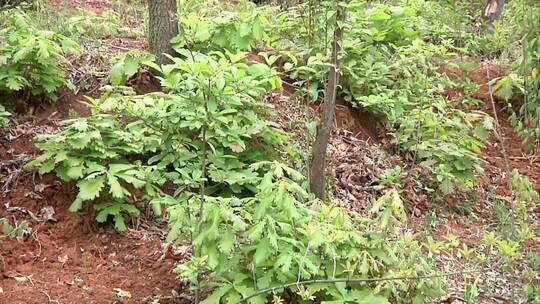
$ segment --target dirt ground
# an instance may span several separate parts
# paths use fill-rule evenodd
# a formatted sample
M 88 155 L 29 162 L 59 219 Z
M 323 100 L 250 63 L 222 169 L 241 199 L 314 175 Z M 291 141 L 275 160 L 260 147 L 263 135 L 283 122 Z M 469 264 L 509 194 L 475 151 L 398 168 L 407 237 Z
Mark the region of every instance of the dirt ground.
M 54 122 L 66 117 L 70 108 L 83 115 L 88 114 L 82 102 L 82 97 L 68 94 L 50 109 L 29 121 L 19 125 L 0 139 L 0 176 L 2 180 L 0 198 L 0 216 L 9 219 L 11 223 L 27 220 L 30 228 L 22 240 L 4 240 L 0 246 L 0 303 L 12 304 L 25 303 L 159 303 L 182 303 L 179 295 L 182 291 L 173 272 L 174 260 L 162 257 L 164 249 L 162 241 L 166 232 L 164 220 L 158 219 L 153 221 L 142 219 L 132 223 L 131 228 L 123 235 L 119 234 L 109 225 L 99 227 L 90 220 L 94 216 L 90 212 L 70 213 L 68 209 L 74 197 L 74 185 L 61 183 L 52 173 L 41 177 L 33 173 L 22 170 L 21 165 L 37 153 L 33 143 L 33 135 L 56 128 Z M 40 217 L 40 211 L 47 207 L 54 213 L 46 218 Z

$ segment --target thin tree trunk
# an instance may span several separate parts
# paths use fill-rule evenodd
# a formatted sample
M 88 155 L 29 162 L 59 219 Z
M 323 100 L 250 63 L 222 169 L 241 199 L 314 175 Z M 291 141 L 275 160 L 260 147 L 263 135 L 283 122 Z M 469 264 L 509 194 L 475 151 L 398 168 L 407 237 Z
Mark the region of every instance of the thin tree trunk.
M 0 0 L 0 11 L 10 9 L 15 7 L 19 5 L 24 1 L 21 0 Z M 24 3 L 32 3 L 32 1 L 27 1 Z
M 484 16 L 486 17 L 492 22 L 500 18 L 505 4 L 505 0 L 488 0 L 488 2 L 485 7 L 484 10 Z
M 312 152 L 312 160 L 310 168 L 310 190 L 320 199 L 325 200 L 326 155 L 329 138 L 332 130 L 335 111 L 335 107 L 337 92 L 339 81 L 339 55 L 341 52 L 341 46 L 343 38 L 343 32 L 342 28 L 345 18 L 345 11 L 338 1 L 337 7 L 336 22 L 334 31 L 334 35 L 332 51 L 332 67 L 330 68 L 328 80 L 325 88 L 323 108 L 320 122 L 317 127 L 317 133 Z
M 178 35 L 178 30 L 177 7 L 176 0 L 149 0 L 149 26 L 148 30 L 150 51 L 156 58 L 156 62 L 159 64 L 163 64 L 169 62 L 168 58 L 163 55 L 168 54 L 173 55 L 174 53 L 170 42 L 172 38 Z

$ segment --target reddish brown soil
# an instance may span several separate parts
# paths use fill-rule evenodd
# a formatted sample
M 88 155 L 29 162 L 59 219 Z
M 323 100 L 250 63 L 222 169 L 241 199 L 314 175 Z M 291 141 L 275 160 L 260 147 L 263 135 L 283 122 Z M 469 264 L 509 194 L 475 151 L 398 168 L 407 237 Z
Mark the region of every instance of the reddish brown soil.
M 351 106 L 351 104 L 340 98 L 337 102 L 335 117 L 336 127 L 350 132 L 358 139 L 364 140 L 371 144 L 380 143 L 385 136 L 385 132 L 384 127 L 378 118 L 371 113 Z
M 452 70 L 447 68 L 442 68 L 438 71 L 445 74 L 450 78 L 455 80 L 466 76 L 479 86 L 479 90 L 472 97 L 483 101 L 482 105 L 477 107 L 476 110 L 480 110 L 497 119 L 500 128 L 496 128 L 502 136 L 493 135 L 483 153 L 482 157 L 486 162 L 485 168 L 487 179 L 478 181 L 481 183 L 488 184 L 498 195 L 509 196 L 507 184 L 507 174 L 509 170 L 516 169 L 522 174 L 528 176 L 533 182 L 536 189 L 540 191 L 540 159 L 537 151 L 525 151 L 520 138 L 516 133 L 508 120 L 508 115 L 504 110 L 505 104 L 497 98 L 496 94 L 490 94 L 488 82 L 494 79 L 508 74 L 509 69 L 500 66 L 495 62 L 486 61 L 479 68 L 469 72 Z M 442 94 L 449 99 L 455 99 L 463 94 L 462 90 L 458 89 L 448 89 Z
M 97 228 L 88 209 L 80 213 L 71 213 L 67 210 L 74 197 L 74 185 L 59 182 L 53 174 L 40 177 L 30 172 L 21 171 L 16 180 L 8 188 L 8 192 L 0 194 L 0 216 L 9 219 L 10 223 L 27 221 L 31 229 L 22 240 L 5 240 L 0 243 L 0 304 L 35 303 L 158 303 L 151 301 L 157 300 L 161 303 L 190 303 L 178 297 L 179 284 L 173 272 L 174 260 L 162 258 L 162 239 L 166 230 L 161 225 L 142 219 L 132 225 L 126 234 L 119 234 L 111 228 L 111 223 Z M 21 155 L 33 155 L 37 152 L 33 142 L 34 130 L 54 127 L 52 120 L 66 118 L 70 108 L 82 115 L 88 114 L 88 110 L 81 101 L 81 96 L 66 94 L 63 99 L 33 119 L 31 123 L 13 128 L 17 136 L 12 142 L 0 138 L 0 166 L 1 187 L 7 176 L 14 173 L 13 169 L 20 169 L 20 164 L 8 168 L 7 163 Z M 29 211 L 36 215 L 46 205 L 54 209 L 56 222 L 35 220 L 25 211 Z M 7 207 L 20 208 L 15 210 Z
M 540 190 L 540 160 L 538 151 L 532 151 L 526 152 L 522 144 L 521 140 L 508 120 L 508 114 L 504 111 L 503 104 L 495 95 L 492 100 L 487 83 L 492 79 L 504 75 L 506 71 L 493 63 L 487 63 L 478 69 L 472 72 L 469 76 L 473 81 L 481 86 L 479 90 L 474 97 L 483 100 L 484 104 L 479 109 L 497 119 L 500 126 L 500 137 L 494 135 L 491 139 L 483 153 L 483 157 L 488 164 L 484 166 L 490 183 L 495 186 L 498 194 L 506 195 L 508 170 L 516 169 L 522 174 L 529 177 L 535 186 L 536 190 Z

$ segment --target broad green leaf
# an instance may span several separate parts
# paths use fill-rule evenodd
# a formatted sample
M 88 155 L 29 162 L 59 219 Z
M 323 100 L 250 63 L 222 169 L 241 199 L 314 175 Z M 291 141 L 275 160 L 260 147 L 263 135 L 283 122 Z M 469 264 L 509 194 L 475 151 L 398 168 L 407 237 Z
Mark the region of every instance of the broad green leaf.
M 38 171 L 41 175 L 51 172 L 55 167 L 55 162 L 53 159 L 49 159 L 49 160 L 45 162 L 42 164 L 41 165 Z
M 125 76 L 124 67 L 124 62 L 121 60 L 111 67 L 109 74 L 111 84 L 116 86 L 123 85 L 126 80 Z
M 454 189 L 454 182 L 451 180 L 447 178 L 445 178 L 442 182 L 440 186 L 441 189 L 444 194 L 449 194 L 453 193 Z
M 83 204 L 83 200 L 81 198 L 77 197 L 72 203 L 69 208 L 69 211 L 72 212 L 76 212 L 80 210 L 81 209 Z
M 118 215 L 114 215 L 114 217 L 115 229 L 120 232 L 122 232 L 126 230 L 127 229 L 124 218 L 122 214 L 116 214 Z
M 118 179 L 113 175 L 109 173 L 107 173 L 107 178 L 110 189 L 109 191 L 115 199 L 116 198 L 123 198 L 125 195 L 125 191 L 118 181 Z
M 225 232 L 221 238 L 220 240 L 219 247 L 222 253 L 230 253 L 232 249 L 233 249 L 236 242 L 236 238 L 235 235 L 231 232 Z
M 265 237 L 258 242 L 255 253 L 253 256 L 253 261 L 255 265 L 259 266 L 265 262 L 267 258 L 271 255 L 272 251 L 272 249 L 269 240 Z
M 84 166 L 73 166 L 68 169 L 66 174 L 72 179 L 78 179 L 83 177 Z M 42 166 L 41 170 L 43 168 Z
M 139 67 L 139 63 L 135 60 L 131 58 L 126 58 L 124 68 L 124 74 L 128 77 L 130 77 L 134 75 L 138 72 Z
M 92 179 L 86 179 L 80 180 L 77 184 L 79 191 L 78 197 L 82 200 L 92 200 L 98 197 L 100 192 L 104 185 L 105 180 L 105 176 L 99 176 Z
M 228 285 L 226 285 L 221 287 L 214 290 L 210 296 L 209 296 L 200 303 L 202 304 L 220 304 L 220 301 L 222 297 L 232 289 L 232 286 Z

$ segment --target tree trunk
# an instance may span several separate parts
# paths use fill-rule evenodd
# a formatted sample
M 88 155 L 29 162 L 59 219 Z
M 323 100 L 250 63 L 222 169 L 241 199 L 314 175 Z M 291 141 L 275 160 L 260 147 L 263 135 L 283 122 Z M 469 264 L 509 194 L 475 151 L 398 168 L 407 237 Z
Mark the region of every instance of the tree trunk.
M 339 55 L 341 52 L 341 46 L 343 38 L 343 32 L 342 28 L 345 18 L 345 11 L 338 1 L 332 52 L 332 67 L 330 68 L 328 80 L 325 89 L 323 107 L 320 123 L 317 127 L 317 133 L 312 152 L 312 161 L 310 167 L 310 190 L 321 200 L 325 200 L 325 194 L 326 182 L 325 184 L 326 155 L 329 138 L 332 130 L 335 111 L 335 107 L 338 83 L 339 83 Z
M 0 11 L 3 10 L 5 10 L 13 8 L 19 5 L 24 1 L 22 0 L 0 0 Z M 25 3 L 30 3 L 33 1 L 25 1 Z
M 500 18 L 505 4 L 505 0 L 488 0 L 488 2 L 485 7 L 484 10 L 484 16 L 486 17 L 492 22 Z
M 149 0 L 149 19 L 148 38 L 150 47 L 150 51 L 156 58 L 156 62 L 159 64 L 169 63 L 169 59 L 163 55 L 165 54 L 173 55 L 174 51 L 170 43 L 171 39 L 178 35 L 178 30 L 177 7 L 176 0 Z

